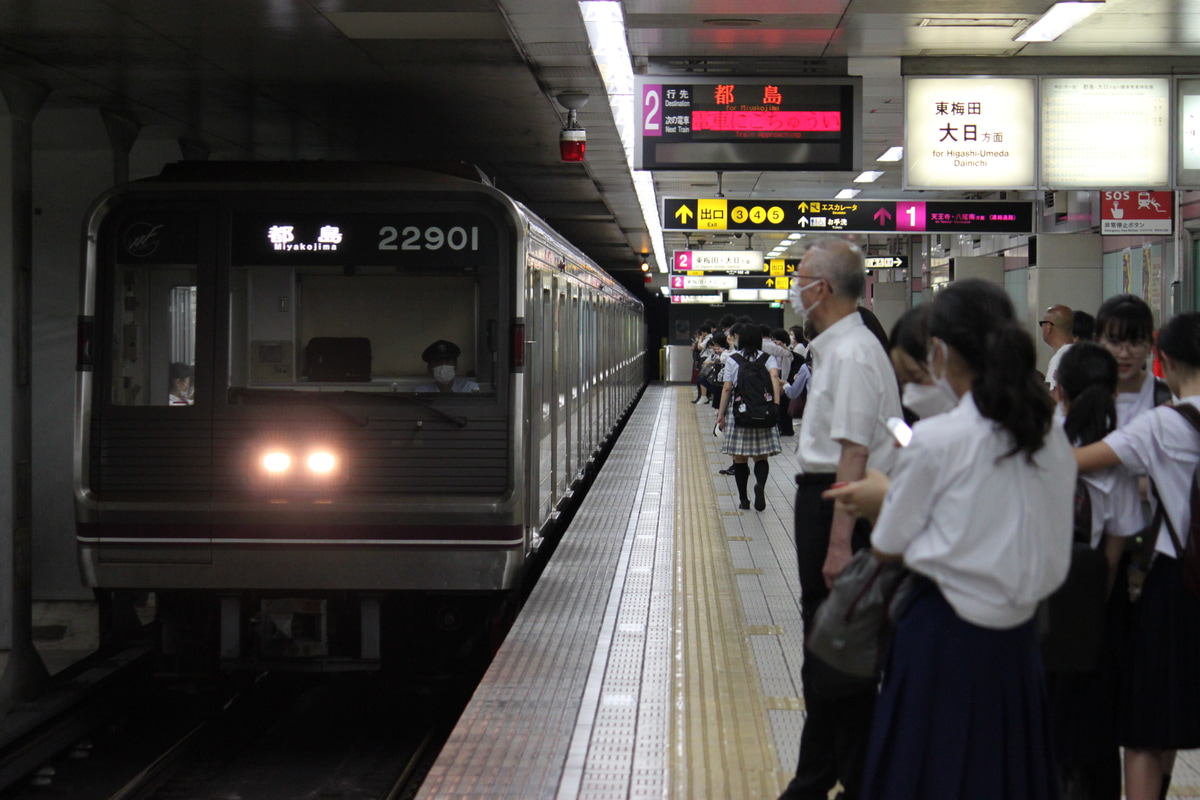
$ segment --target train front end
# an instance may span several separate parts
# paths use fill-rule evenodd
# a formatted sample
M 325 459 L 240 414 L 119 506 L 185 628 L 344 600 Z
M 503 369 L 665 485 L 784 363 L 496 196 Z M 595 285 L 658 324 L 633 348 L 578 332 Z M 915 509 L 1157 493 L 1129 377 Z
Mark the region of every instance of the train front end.
M 227 666 L 259 666 L 299 659 L 324 670 L 378 664 L 424 624 L 451 634 L 518 586 L 535 531 L 525 518 L 521 468 L 521 373 L 511 347 L 520 302 L 513 284 L 519 233 L 511 203 L 488 187 L 447 180 L 417 187 L 332 184 L 190 183 L 150 180 L 117 190 L 98 203 L 89 221 L 78 371 L 75 494 L 80 561 L 84 582 L 115 603 L 153 591 L 167 653 L 199 639 L 212 644 L 198 657 Z

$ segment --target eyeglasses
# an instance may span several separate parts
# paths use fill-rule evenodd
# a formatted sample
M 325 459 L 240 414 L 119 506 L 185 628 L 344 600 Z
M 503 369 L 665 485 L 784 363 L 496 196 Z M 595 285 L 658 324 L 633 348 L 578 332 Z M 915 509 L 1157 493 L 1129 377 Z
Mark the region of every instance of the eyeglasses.
M 1124 341 L 1118 342 L 1102 338 L 1099 341 L 1104 347 L 1114 353 L 1123 351 L 1129 353 L 1140 350 L 1148 349 L 1150 344 L 1147 340 L 1136 341 Z
M 798 280 L 810 281 L 817 280 L 822 280 L 823 278 L 816 276 L 810 276 L 802 275 L 798 273 L 792 273 L 791 277 L 793 281 Z
M 1055 324 L 1051 321 L 1043 320 L 1038 323 L 1040 327 L 1041 326 L 1045 326 L 1048 325 L 1052 326 Z

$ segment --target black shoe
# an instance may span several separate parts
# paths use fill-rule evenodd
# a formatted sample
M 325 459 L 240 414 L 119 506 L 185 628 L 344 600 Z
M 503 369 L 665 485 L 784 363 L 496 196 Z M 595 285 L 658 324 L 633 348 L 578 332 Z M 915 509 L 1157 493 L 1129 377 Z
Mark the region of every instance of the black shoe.
M 763 487 L 756 485 L 754 491 L 755 495 L 754 506 L 755 510 L 760 512 L 766 509 L 766 505 Z
M 745 510 L 750 509 L 751 505 L 749 499 L 742 499 L 739 504 L 739 508 Z
M 693 404 L 695 404 L 699 402 L 701 398 L 698 396 L 691 401 L 689 401 Z
M 719 470 L 719 474 L 724 475 L 730 476 L 734 475 L 734 465 L 730 465 L 730 467 L 723 469 Z

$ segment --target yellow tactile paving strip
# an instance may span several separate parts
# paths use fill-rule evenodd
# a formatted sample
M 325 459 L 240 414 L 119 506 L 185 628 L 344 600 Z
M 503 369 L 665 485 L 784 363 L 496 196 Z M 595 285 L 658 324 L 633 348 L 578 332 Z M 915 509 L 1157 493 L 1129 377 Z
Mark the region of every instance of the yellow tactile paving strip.
M 675 721 L 670 735 L 672 798 L 739 798 L 746 800 L 777 797 L 789 778 L 781 773 L 767 714 L 768 699 L 764 697 L 744 615 L 722 519 L 713 492 L 713 484 L 696 414 L 691 412 L 689 387 L 677 389 L 678 414 L 676 432 L 676 550 L 674 625 L 675 635 Z

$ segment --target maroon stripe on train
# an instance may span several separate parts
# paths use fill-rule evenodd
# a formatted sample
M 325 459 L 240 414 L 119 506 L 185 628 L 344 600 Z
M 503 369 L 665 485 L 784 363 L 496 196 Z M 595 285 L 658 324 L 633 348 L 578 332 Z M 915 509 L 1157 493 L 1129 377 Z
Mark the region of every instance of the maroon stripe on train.
M 294 526 L 242 525 L 170 524 L 108 524 L 77 524 L 77 535 L 82 538 L 100 538 L 110 541 L 125 539 L 256 539 L 302 540 L 307 539 L 340 540 L 414 541 L 510 541 L 523 539 L 522 525 L 450 526 L 369 526 L 332 524 Z

